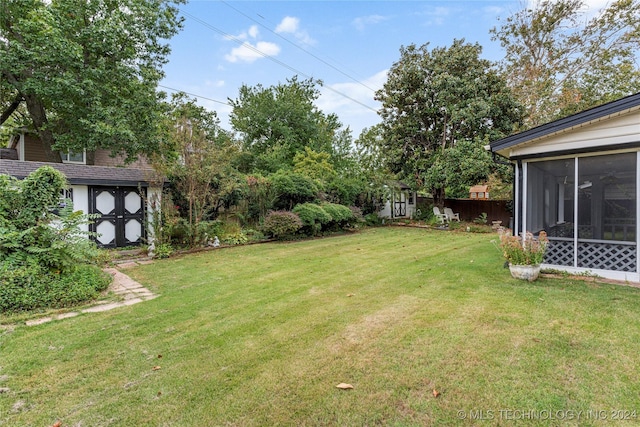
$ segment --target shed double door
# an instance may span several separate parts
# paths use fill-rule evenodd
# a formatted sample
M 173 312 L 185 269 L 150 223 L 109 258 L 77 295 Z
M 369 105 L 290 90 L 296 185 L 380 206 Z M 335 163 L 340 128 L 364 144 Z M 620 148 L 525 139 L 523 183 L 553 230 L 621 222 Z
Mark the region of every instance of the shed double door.
M 97 233 L 95 240 L 101 247 L 123 247 L 141 244 L 144 237 L 144 189 L 139 190 L 135 187 L 90 187 L 90 212 L 101 216 L 90 225 L 90 231 Z
M 407 202 L 406 201 L 406 195 L 403 193 L 399 193 L 394 196 L 394 217 L 405 217 L 406 215 Z

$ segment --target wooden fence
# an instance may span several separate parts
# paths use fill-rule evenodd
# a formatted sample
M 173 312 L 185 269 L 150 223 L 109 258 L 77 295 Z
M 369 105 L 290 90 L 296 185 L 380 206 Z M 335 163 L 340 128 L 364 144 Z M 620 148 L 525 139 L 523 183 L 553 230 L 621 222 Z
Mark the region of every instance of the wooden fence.
M 472 221 L 478 218 L 484 213 L 486 213 L 487 224 L 491 224 L 494 221 L 502 221 L 502 225 L 509 228 L 513 215 L 511 211 L 512 201 L 508 200 L 485 200 L 463 199 L 445 199 L 445 207 L 451 208 L 454 212 L 460 214 L 460 219 L 464 221 Z M 418 206 L 422 209 L 431 209 L 432 205 L 432 198 L 418 197 Z

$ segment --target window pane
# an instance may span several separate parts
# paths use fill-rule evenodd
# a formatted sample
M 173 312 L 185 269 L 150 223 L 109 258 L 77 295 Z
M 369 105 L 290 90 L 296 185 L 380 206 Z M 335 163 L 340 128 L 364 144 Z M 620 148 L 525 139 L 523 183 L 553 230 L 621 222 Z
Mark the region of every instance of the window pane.
M 526 230 L 536 233 L 545 230 L 550 237 L 573 237 L 574 189 L 574 159 L 557 160 L 538 162 L 528 162 L 527 167 L 527 215 Z
M 627 153 L 614 155 L 579 158 L 578 203 L 578 222 L 579 226 L 578 237 L 585 239 L 625 241 L 635 241 L 636 203 L 636 153 Z
M 84 153 L 82 152 L 78 153 L 70 152 L 68 154 L 68 161 L 73 162 L 77 162 L 84 163 Z

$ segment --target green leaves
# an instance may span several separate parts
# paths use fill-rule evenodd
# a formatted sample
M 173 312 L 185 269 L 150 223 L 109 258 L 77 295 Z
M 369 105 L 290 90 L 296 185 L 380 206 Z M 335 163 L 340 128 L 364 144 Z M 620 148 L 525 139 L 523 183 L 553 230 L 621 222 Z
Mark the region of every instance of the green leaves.
M 640 69 L 637 64 L 640 41 L 640 3 L 633 0 L 619 0 L 611 2 L 593 17 L 586 16 L 584 0 L 545 0 L 536 3 L 535 7 L 523 9 L 508 18 L 502 26 L 492 30 L 494 40 L 499 40 L 506 52 L 502 65 L 502 70 L 512 88 L 527 110 L 525 129 L 640 91 Z
M 79 226 L 87 223 L 88 217 L 81 212 L 73 212 L 71 203 L 59 210 L 62 190 L 66 187 L 66 179 L 62 173 L 48 166 L 40 168 L 21 181 L 8 178 L 4 175 L 0 175 L 0 189 L 3 196 L 0 205 L 0 264 L 12 269 L 32 265 L 36 265 L 46 271 L 66 272 L 75 268 L 77 264 L 90 262 L 97 253 L 94 243 L 86 238 L 86 234 L 80 230 Z
M 304 152 L 306 146 L 316 152 L 334 153 L 333 143 L 341 126 L 336 115 L 326 115 L 315 106 L 314 102 L 319 96 L 319 90 L 315 87 L 319 82 L 312 79 L 299 81 L 296 77 L 287 80 L 286 84 L 280 84 L 266 88 L 259 85 L 252 87 L 244 85 L 240 88 L 238 99 L 229 101 L 234 109 L 229 116 L 233 127 L 242 134 L 244 147 L 253 157 L 253 163 L 246 172 L 272 173 L 278 170 L 291 168 L 294 157 L 298 152 Z
M 383 160 L 392 172 L 401 174 L 435 194 L 444 195 L 444 187 L 476 184 L 476 180 L 485 178 L 489 173 L 485 154 L 481 154 L 481 142 L 486 138 L 494 139 L 510 133 L 522 118 L 522 109 L 490 62 L 480 58 L 482 48 L 477 44 L 469 44 L 461 40 L 455 40 L 451 47 L 428 49 L 428 43 L 417 48 L 414 44 L 400 49 L 401 57 L 390 69 L 388 79 L 383 88 L 376 93 L 376 99 L 382 102 L 381 116 L 383 120 L 381 136 L 369 140 L 368 144 L 379 144 L 379 148 L 368 150 L 371 155 Z M 469 174 L 463 167 L 469 166 Z
M 25 102 L 32 126 L 52 155 L 52 149 L 77 151 L 105 148 L 132 158 L 140 154 L 157 150 L 158 110 L 156 87 L 162 76 L 161 67 L 166 61 L 168 46 L 160 42 L 174 35 L 182 24 L 175 6 L 183 1 L 158 0 L 143 2 L 128 0 L 86 2 L 78 0 L 60 0 L 49 2 L 26 0 L 18 2 L 2 2 L 0 9 L 0 41 L 0 71 L 4 77 L 0 80 L 0 109 L 9 108 L 9 102 L 17 97 Z

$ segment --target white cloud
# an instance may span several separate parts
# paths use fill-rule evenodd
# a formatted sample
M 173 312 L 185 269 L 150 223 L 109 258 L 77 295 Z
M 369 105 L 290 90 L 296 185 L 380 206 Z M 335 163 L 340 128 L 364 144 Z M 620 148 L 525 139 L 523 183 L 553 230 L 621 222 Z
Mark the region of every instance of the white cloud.
M 246 31 L 234 36 L 225 36 L 225 39 L 230 40 L 242 40 L 255 39 L 257 38 L 259 34 L 259 30 L 257 25 L 253 25 Z
M 286 16 L 277 26 L 275 30 L 276 33 L 291 33 L 295 34 L 299 27 L 299 19 L 294 17 Z
M 259 34 L 258 27 L 255 25 L 254 25 L 250 27 L 248 31 L 250 37 L 254 39 L 257 38 L 258 34 Z
M 378 15 L 370 15 L 356 18 L 352 21 L 352 25 L 354 25 L 357 30 L 362 31 L 369 25 L 375 25 L 390 18 L 384 16 Z
M 311 45 L 315 44 L 315 40 L 309 36 L 308 32 L 304 30 L 300 29 L 300 22 L 299 18 L 287 16 L 276 26 L 275 33 L 280 34 L 292 34 L 300 44 Z
M 280 50 L 279 46 L 270 42 L 259 41 L 254 45 L 245 41 L 241 46 L 232 49 L 230 54 L 225 55 L 225 59 L 229 62 L 235 63 L 238 62 L 244 62 L 251 63 L 260 58 L 267 56 L 275 56 L 279 54 Z

